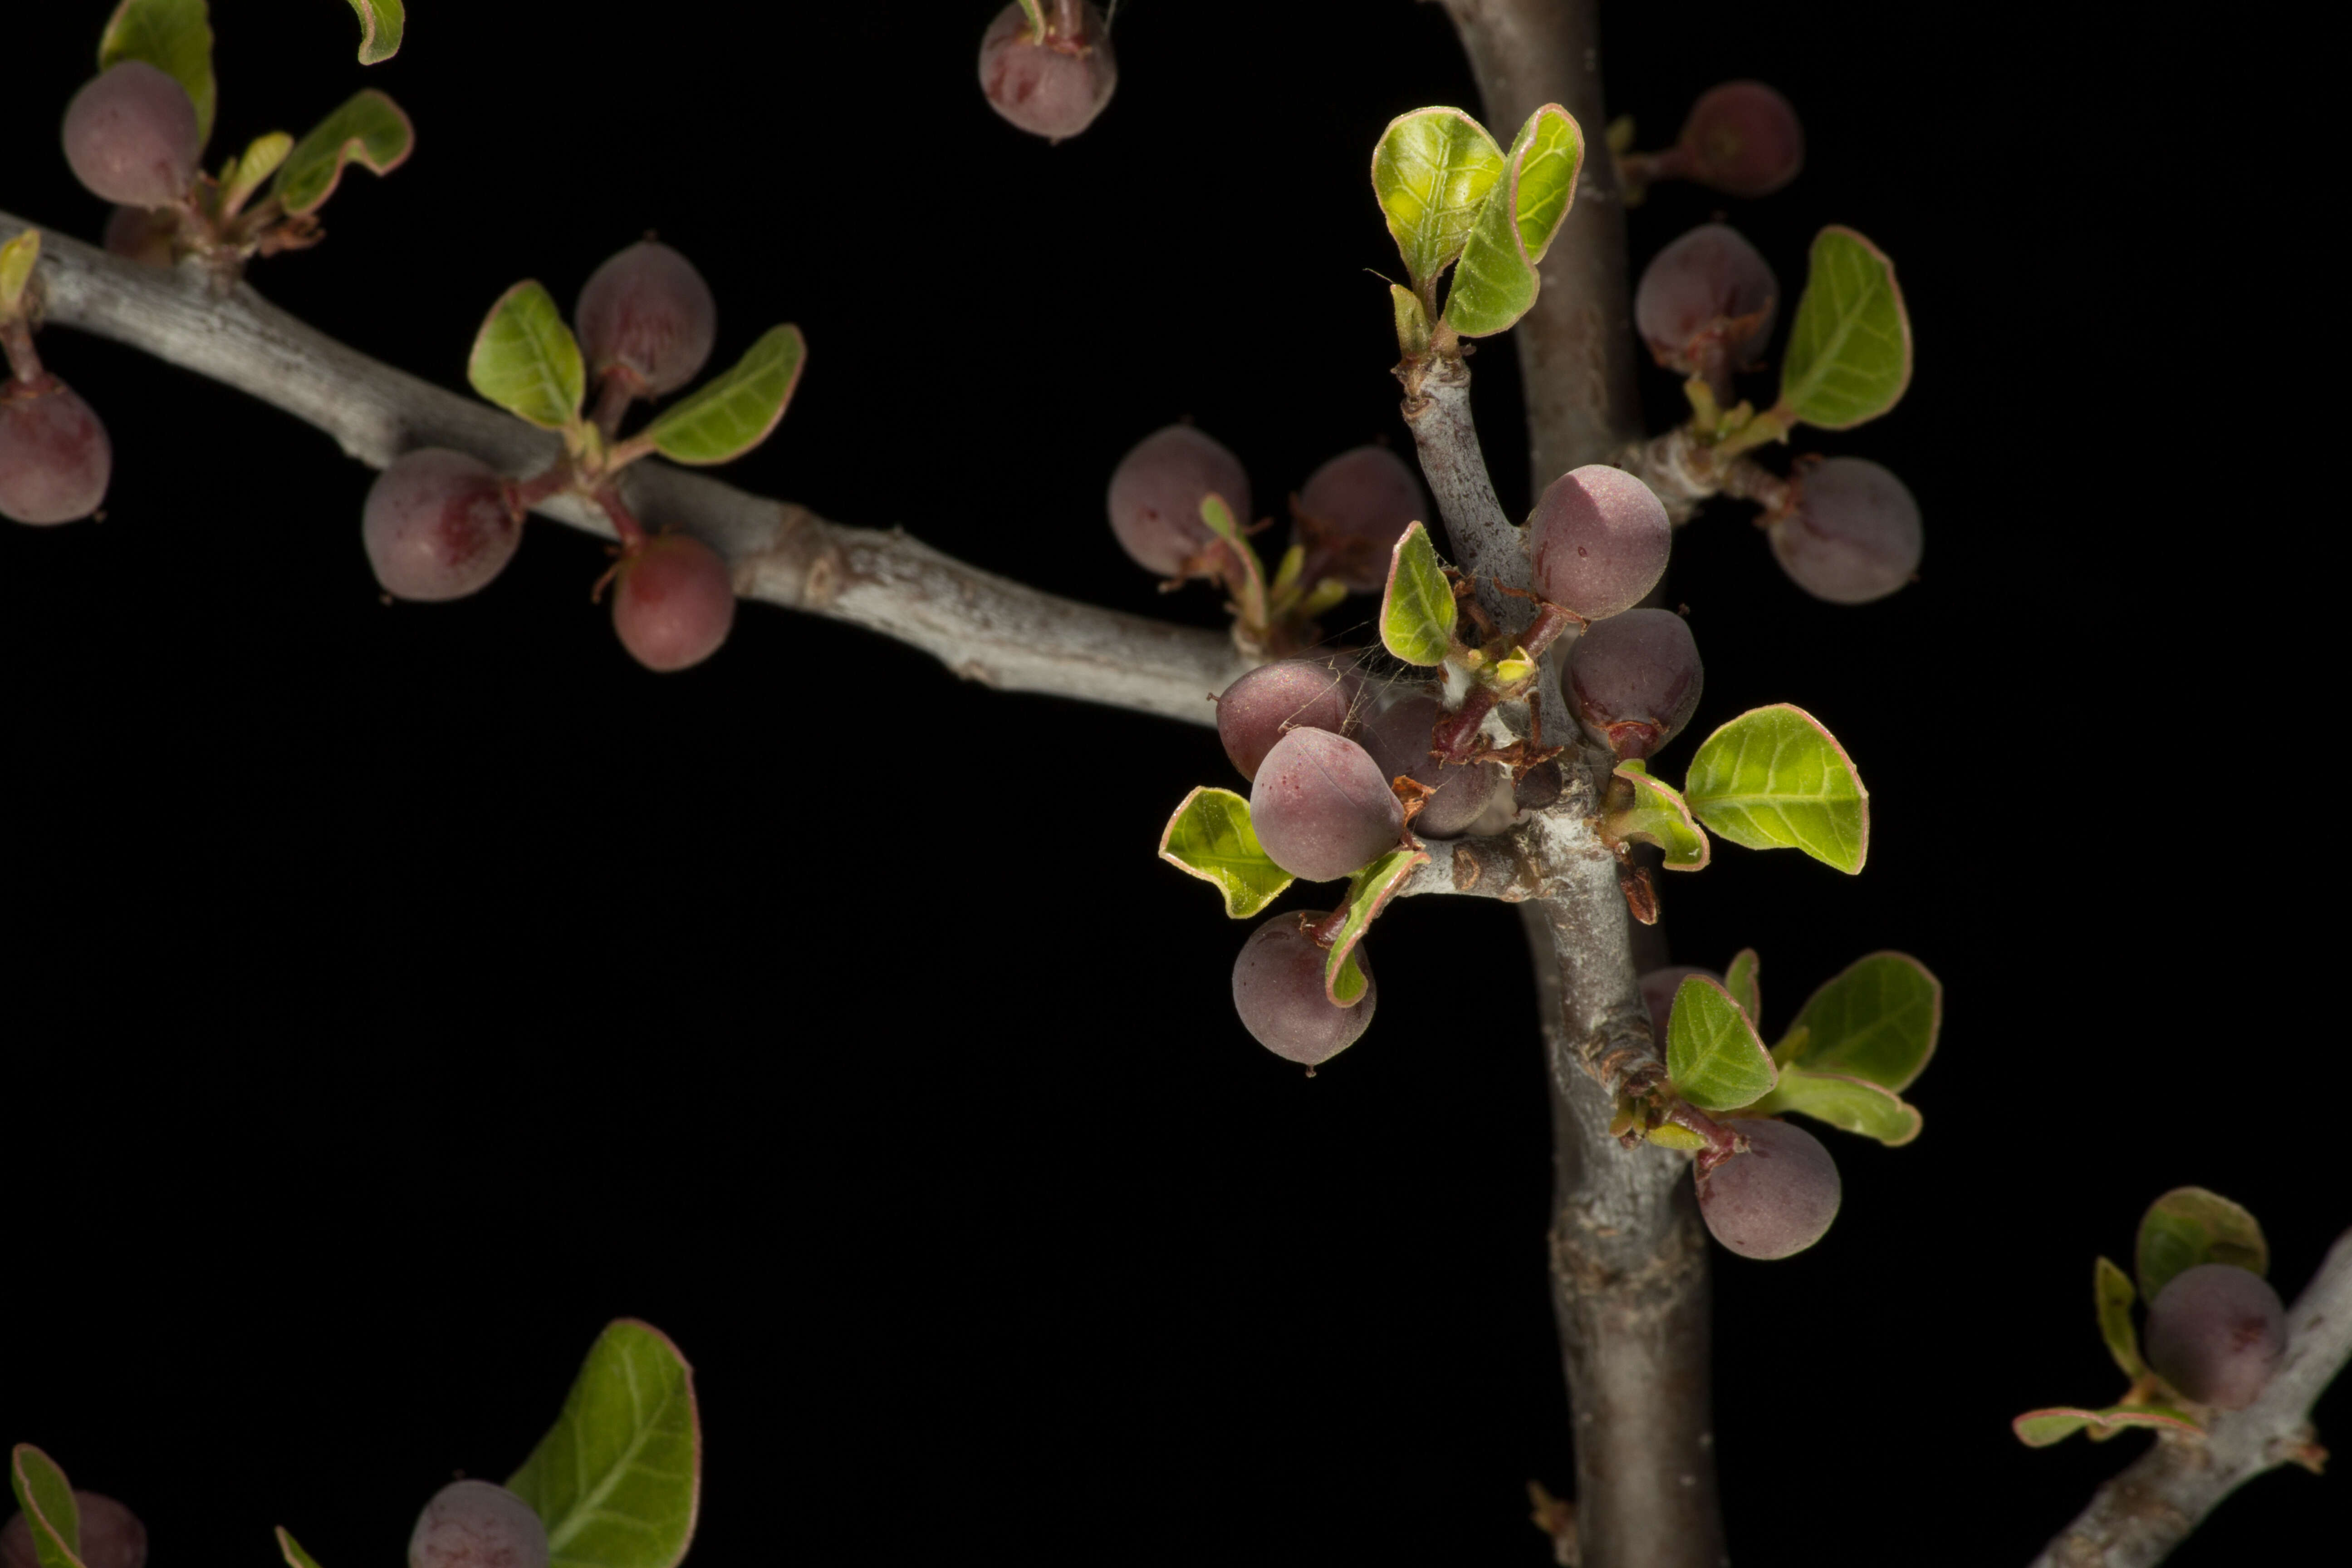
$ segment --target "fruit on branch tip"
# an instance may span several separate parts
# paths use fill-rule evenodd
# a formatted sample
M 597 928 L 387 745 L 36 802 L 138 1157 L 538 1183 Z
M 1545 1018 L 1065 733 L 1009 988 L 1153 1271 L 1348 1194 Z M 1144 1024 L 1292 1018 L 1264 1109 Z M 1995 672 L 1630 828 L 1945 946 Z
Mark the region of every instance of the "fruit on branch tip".
M 1009 5 L 999 14 L 983 37 L 979 58 L 979 79 L 987 100 L 1000 116 L 1018 128 L 1056 142 L 1083 132 L 1108 104 L 1117 86 L 1117 68 L 1104 16 L 1093 2 L 1066 6 L 1046 0 L 1047 32 L 1041 37 L 1032 36 L 1027 17 L 1019 3 Z M 1060 18 L 1066 16 L 1076 18 L 1076 30 L 1064 32 Z
M 630 391 L 637 396 L 658 397 L 681 388 L 703 369 L 715 342 L 715 299 L 698 269 L 677 250 L 649 238 L 623 249 L 599 266 L 581 290 L 573 317 L 582 351 L 595 376 L 615 368 L 630 380 Z
M 1710 221 L 1681 236 L 1656 253 L 1643 273 L 1634 296 L 1635 326 L 1657 363 L 1685 376 L 1705 376 L 1720 398 L 1725 395 L 1730 372 L 1752 362 L 1769 340 L 1777 309 L 1777 280 L 1768 261 L 1755 247 L 1727 225 Z
M 1237 956 L 1232 979 L 1234 1006 L 1248 1031 L 1259 1043 L 1278 1056 L 1311 1068 L 1328 1060 L 1359 1038 L 1371 1021 L 1377 999 L 1377 987 L 1363 943 L 1360 942 L 1351 953 L 1366 982 L 1362 997 L 1351 1006 L 1341 1007 L 1329 1001 L 1325 985 L 1326 952 L 1307 932 L 1323 917 L 1303 910 L 1275 914 L 1254 931 Z
M 1787 98 L 1761 81 L 1738 80 L 1712 88 L 1695 103 L 1678 136 L 1677 146 L 1684 177 L 1727 195 L 1752 198 L 1777 192 L 1795 178 L 1803 164 L 1803 138 L 1801 122 Z
M 1402 808 L 1381 770 L 1358 742 L 1319 729 L 1297 728 L 1283 735 L 1269 751 L 1255 773 L 1250 798 L 1251 823 L 1264 850 L 1285 872 L 1308 882 L 1344 879 L 1400 842 L 1403 826 Z
M 1701 1215 L 1715 1238 L 1740 1257 L 1769 1260 L 1788 1257 L 1810 1247 L 1826 1233 L 1839 1210 L 1843 1188 L 1833 1159 L 1819 1140 L 1801 1128 L 1780 1121 L 1748 1119 L 1733 1123 L 1750 1146 L 1696 1178 Z
M 1418 475 L 1393 451 L 1379 445 L 1367 445 L 1346 451 L 1324 463 L 1310 476 L 1297 500 L 1302 538 L 1312 556 L 1319 546 L 1329 554 L 1329 564 L 1319 572 L 1310 567 L 1309 575 L 1335 575 L 1354 592 L 1376 592 L 1384 587 L 1395 542 L 1413 521 L 1428 521 L 1433 512 Z
M 1216 538 L 1200 515 L 1201 501 L 1212 492 L 1223 499 L 1237 524 L 1245 524 L 1251 517 L 1249 480 L 1238 458 L 1224 446 L 1190 425 L 1169 425 L 1141 440 L 1122 458 L 1110 479 L 1107 498 L 1109 522 L 1119 543 L 1133 561 L 1164 578 L 1209 574 L 1202 565 L 1202 552 Z
M 519 546 L 522 520 L 512 485 L 479 458 L 456 450 L 425 447 L 400 455 L 373 480 L 363 509 L 362 541 L 375 578 L 385 592 L 399 599 L 425 602 L 448 601 L 476 593 L 499 574 Z
M 189 190 L 196 173 L 201 148 L 196 110 L 185 89 L 166 72 L 142 60 L 126 58 L 84 85 L 70 101 L 61 127 L 65 155 L 75 176 L 91 192 L 110 202 L 148 209 L 176 205 Z
M 1703 665 L 1686 620 L 1672 610 L 1636 607 L 1595 624 L 1572 646 L 1570 668 L 1570 695 L 1584 730 L 1622 760 L 1646 759 L 1671 741 L 1692 718 L 1703 690 Z
M 1536 588 L 1540 597 L 1592 622 L 1618 614 L 1639 603 L 1662 578 L 1672 543 L 1672 525 L 1664 505 L 1642 480 L 1620 468 L 1594 463 L 1571 470 L 1551 483 L 1538 500 L 1528 525 Z
M 58 378 L 46 371 L 30 383 L 15 380 L 0 366 L 0 516 L 28 524 L 49 525 L 88 518 L 103 501 L 110 480 L 111 447 L 103 425 L 85 402 Z
M 454 1482 L 436 1493 L 420 1513 L 409 1543 L 408 1568 L 548 1568 L 551 1550 L 544 1526 L 533 1510 L 516 1494 L 489 1481 L 467 1479 Z
M 1261 763 L 1281 736 L 1292 728 L 1307 727 L 1342 734 L 1349 728 L 1352 702 L 1360 683 L 1351 657 L 1326 656 L 1279 660 L 1253 669 L 1234 681 L 1217 700 L 1217 730 L 1227 754 L 1244 779 L 1254 780 Z
M 1407 775 L 1435 792 L 1413 818 L 1413 831 L 1424 837 L 1450 837 L 1464 832 L 1483 815 L 1507 781 L 1505 770 L 1494 763 L 1443 764 L 1431 755 L 1436 725 L 1445 712 L 1437 698 L 1423 692 L 1412 692 L 1398 698 L 1362 721 L 1360 741 L 1385 779 Z
M 2150 1303 L 2147 1312 L 2144 1355 L 2148 1366 L 2189 1400 L 2237 1411 L 2253 1403 L 2267 1384 L 2285 1350 L 2284 1310 L 2277 1292 L 2263 1279 L 2244 1268 L 2210 1262 L 2185 1269 L 2166 1283 Z
M 101 241 L 107 252 L 145 265 L 166 268 L 173 266 L 179 223 L 173 212 L 118 205 L 110 216 Z
M 1653 1025 L 1654 1038 L 1662 1059 L 1665 1049 L 1674 999 L 1683 980 L 1694 974 L 1704 975 L 1720 983 L 1723 977 L 1717 972 L 1695 965 L 1673 965 L 1645 972 L 1639 976 L 1638 984 Z
M 736 605 L 729 567 L 716 551 L 692 536 L 672 532 L 650 536 L 639 551 L 625 556 L 616 569 L 612 610 L 614 631 L 628 652 L 649 669 L 666 673 L 683 669 L 704 661 L 724 643 L 730 630 Z
M 146 1529 L 132 1510 L 110 1497 L 77 1489 L 73 1492 L 80 1530 L 80 1560 L 86 1568 L 144 1568 L 149 1552 Z M 0 1568 L 40 1568 L 28 1522 L 19 1512 L 0 1525 Z
M 1916 573 L 1923 552 L 1924 537 L 1920 509 L 1908 489 L 1891 470 L 1866 459 L 1841 456 L 1800 468 L 1791 478 L 1786 508 L 1767 520 L 1768 537 L 1775 555 L 1789 577 L 1810 595 L 1835 604 L 1858 605 L 1887 596 L 1906 584 Z

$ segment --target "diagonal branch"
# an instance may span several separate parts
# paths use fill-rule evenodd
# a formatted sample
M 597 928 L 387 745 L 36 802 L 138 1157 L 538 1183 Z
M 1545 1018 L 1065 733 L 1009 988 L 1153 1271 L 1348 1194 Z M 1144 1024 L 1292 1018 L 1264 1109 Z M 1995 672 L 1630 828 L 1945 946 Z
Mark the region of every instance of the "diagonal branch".
M 2225 1497 L 2254 1477 L 2290 1462 L 2314 1463 L 2310 1407 L 2352 1356 L 2352 1231 L 2339 1237 L 2287 1314 L 2288 1349 L 2263 1395 L 2243 1411 L 2214 1413 L 2204 1438 L 2164 1438 L 2135 1463 L 2102 1486 L 2080 1516 L 2035 1559 L 2032 1568 L 2148 1568 L 2168 1555 Z
M 1076 698 L 1207 725 L 1215 719 L 1209 699 L 1251 666 L 1226 637 L 1065 600 L 954 560 L 898 531 L 842 526 L 793 503 L 756 497 L 709 477 L 645 459 L 621 471 L 622 500 L 638 515 L 704 538 L 731 562 L 738 594 L 860 626 L 928 651 L 958 675 L 996 687 Z M 131 263 L 45 229 L 38 275 L 46 321 L 102 335 L 255 396 L 328 433 L 352 457 L 376 468 L 421 445 L 465 449 L 518 478 L 544 468 L 561 454 L 561 439 L 488 405 L 367 357 L 273 306 L 245 285 L 220 295 L 195 268 L 172 272 Z M 614 530 L 596 509 L 576 497 L 555 496 L 533 510 L 555 521 L 610 539 Z M 0 211 L 0 242 L 28 226 Z

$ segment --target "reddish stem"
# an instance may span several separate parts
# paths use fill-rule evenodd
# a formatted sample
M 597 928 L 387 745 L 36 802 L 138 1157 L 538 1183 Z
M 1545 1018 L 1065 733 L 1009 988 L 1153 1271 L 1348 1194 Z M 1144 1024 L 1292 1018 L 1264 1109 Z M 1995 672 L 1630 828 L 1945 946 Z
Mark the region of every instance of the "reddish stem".
M 619 537 L 624 556 L 633 556 L 644 549 L 648 538 L 648 532 L 622 500 L 615 489 L 608 486 L 600 486 L 592 493 L 592 498 L 612 521 Z
M 34 346 L 30 327 L 20 316 L 0 321 L 0 353 L 4 353 L 14 379 L 28 385 L 37 382 L 43 377 L 43 367 Z

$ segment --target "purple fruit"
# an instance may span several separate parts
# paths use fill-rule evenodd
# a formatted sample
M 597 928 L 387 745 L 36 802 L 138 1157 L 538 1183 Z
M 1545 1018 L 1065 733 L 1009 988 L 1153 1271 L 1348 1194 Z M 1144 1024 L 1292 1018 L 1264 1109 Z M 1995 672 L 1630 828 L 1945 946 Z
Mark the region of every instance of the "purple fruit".
M 1661 580 L 1672 545 L 1672 525 L 1663 504 L 1643 481 L 1622 469 L 1597 463 L 1574 469 L 1554 481 L 1539 498 L 1529 523 L 1536 587 L 1542 598 L 1589 620 L 1598 621 L 1635 605 Z
M 148 1553 L 148 1539 L 144 1525 L 128 1507 L 108 1496 L 76 1489 L 73 1493 L 79 1523 L 81 1560 L 86 1568 L 144 1568 Z M 40 1568 L 28 1522 L 21 1513 L 13 1514 L 0 1529 L 0 1568 Z
M 1347 729 L 1357 680 L 1353 665 L 1336 658 L 1286 659 L 1262 666 L 1240 677 L 1217 699 L 1217 728 L 1227 754 L 1245 779 L 1254 779 L 1268 751 L 1292 728 L 1307 727 L 1341 734 Z
M 1434 729 L 1444 711 L 1436 697 L 1414 692 L 1396 700 L 1364 721 L 1361 742 L 1385 779 L 1406 775 L 1435 792 L 1412 820 L 1413 831 L 1424 837 L 1449 837 L 1464 832 L 1483 815 L 1507 780 L 1506 771 L 1495 763 L 1443 764 L 1432 756 Z
M 1288 1060 L 1313 1067 L 1328 1060 L 1359 1038 L 1371 1020 L 1378 991 L 1364 946 L 1360 942 L 1352 954 L 1367 983 L 1360 1000 L 1344 1008 L 1329 1002 L 1325 987 L 1326 952 L 1307 932 L 1318 918 L 1311 913 L 1291 912 L 1274 916 L 1254 931 L 1237 957 L 1232 980 L 1235 1008 L 1251 1035 L 1270 1050 Z
M 1322 730 L 1300 728 L 1284 734 L 1263 760 L 1255 777 L 1250 800 L 1251 822 L 1264 850 L 1283 870 L 1309 882 L 1343 879 L 1402 842 L 1402 809 L 1373 760 L 1354 742 Z
M 707 363 L 715 340 L 715 300 L 701 275 L 681 253 L 654 240 L 644 240 L 629 247 L 602 263 L 583 287 L 573 312 L 580 343 L 593 374 L 614 371 L 625 378 L 634 395 L 656 398 L 687 384 Z
M 2285 1350 L 2284 1310 L 2278 1294 L 2266 1281 L 2244 1268 L 2224 1264 L 2203 1264 L 2184 1270 L 2165 1284 L 2149 1304 L 2146 1322 L 2145 1359 L 2151 1369 L 2189 1400 L 2230 1410 L 2242 1410 L 2261 1395 Z
M 1803 138 L 1801 123 L 1789 100 L 1770 87 L 1750 79 L 1724 83 L 1705 93 L 1693 107 L 1677 139 L 1678 170 L 1684 176 L 1717 191 L 1741 197 L 1759 197 L 1780 189 L 1796 177 L 1803 163 Z
M 1055 142 L 1082 132 L 1108 103 L 1117 84 L 1117 68 L 1104 16 L 1092 1 L 1044 0 L 1048 26 L 1044 37 L 1034 37 L 1020 4 L 1007 5 L 984 34 L 979 58 L 979 78 L 988 102 L 1003 118 L 1023 130 Z
M 670 673 L 699 663 L 721 647 L 730 631 L 736 603 L 728 565 L 710 547 L 686 534 L 666 533 L 651 537 L 641 551 L 620 564 L 614 591 L 613 617 L 615 631 L 626 650 L 647 668 Z
M 1674 738 L 1696 710 L 1703 686 L 1703 669 L 1696 643 L 1684 618 L 1671 610 L 1636 607 L 1595 624 L 1572 646 L 1570 671 L 1570 695 L 1585 730 L 1621 759 L 1646 759 Z
M 1321 571 L 1342 581 L 1351 590 L 1372 593 L 1384 587 L 1394 545 L 1411 522 L 1431 521 L 1431 505 L 1417 476 L 1401 458 L 1385 447 L 1368 445 L 1347 451 L 1323 464 L 1307 481 L 1297 504 L 1331 559 Z
M 111 448 L 104 426 L 86 403 L 59 379 L 45 373 L 31 383 L 16 381 L 0 367 L 0 515 L 25 523 L 48 525 L 87 518 L 102 504 L 110 478 Z
M 90 191 L 108 201 L 147 209 L 178 204 L 193 184 L 201 149 L 196 110 L 184 89 L 164 71 L 142 60 L 124 60 L 110 68 L 77 91 L 64 117 L 62 135 L 67 160 L 77 178 Z
M 454 1482 L 438 1491 L 421 1512 L 409 1542 L 408 1568 L 548 1568 L 551 1549 L 543 1524 L 532 1509 L 512 1491 L 489 1482 L 471 1479 Z
M 1747 239 L 1723 223 L 1707 223 L 1687 232 L 1663 248 L 1644 269 L 1634 297 L 1635 326 L 1658 363 L 1683 374 L 1705 376 L 1723 397 L 1730 372 L 1752 361 L 1769 339 L 1777 308 L 1777 281 L 1768 262 Z
M 1800 471 L 1791 479 L 1790 507 L 1769 521 L 1768 533 L 1775 556 L 1792 581 L 1813 596 L 1840 605 L 1867 603 L 1893 594 L 1911 581 L 1921 558 L 1925 538 L 1916 500 L 1895 475 L 1877 463 L 1855 458 L 1833 458 Z
M 1213 492 L 1224 500 L 1238 526 L 1251 518 L 1249 480 L 1237 458 L 1223 445 L 1189 425 L 1168 426 L 1143 439 L 1122 458 L 1110 480 L 1107 500 L 1110 525 L 1122 548 L 1139 564 L 1165 578 L 1204 574 L 1196 563 L 1214 536 L 1201 517 L 1202 499 Z
M 376 580 L 388 594 L 405 600 L 435 602 L 455 599 L 478 591 L 499 574 L 518 548 L 522 520 L 510 485 L 487 464 L 467 453 L 430 447 L 410 451 L 394 459 L 372 485 L 363 509 L 362 539 Z
M 1732 1125 L 1750 1142 L 1748 1151 L 1728 1158 L 1696 1180 L 1702 1217 L 1713 1236 L 1731 1251 L 1754 1259 L 1778 1259 L 1809 1248 L 1825 1234 L 1839 1210 L 1843 1188 L 1833 1159 L 1818 1140 L 1802 1129 L 1777 1120 L 1739 1120 Z

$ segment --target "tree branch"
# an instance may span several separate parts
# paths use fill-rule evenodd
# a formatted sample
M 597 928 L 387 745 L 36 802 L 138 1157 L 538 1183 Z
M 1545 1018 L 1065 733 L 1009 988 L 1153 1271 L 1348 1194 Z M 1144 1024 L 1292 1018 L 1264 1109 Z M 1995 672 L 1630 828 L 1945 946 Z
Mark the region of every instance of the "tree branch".
M 2203 1438 L 2164 1436 L 2134 1464 L 2101 1487 L 2080 1516 L 2035 1559 L 2032 1568 L 2148 1568 L 2168 1555 L 2224 1498 L 2255 1476 L 2288 1463 L 2311 1461 L 2310 1407 L 2352 1356 L 2352 1231 L 2339 1237 L 2287 1314 L 2288 1349 L 2263 1394 L 2243 1411 L 2213 1413 Z
M 1475 579 L 1478 605 L 1498 626 L 1514 626 L 1528 619 L 1524 602 L 1515 605 L 1501 586 L 1528 590 L 1532 584 L 1532 570 L 1522 527 L 1511 523 L 1496 499 L 1469 405 L 1470 373 L 1464 359 L 1433 354 L 1406 372 L 1407 396 L 1402 412 L 1414 437 L 1420 464 L 1445 524 L 1448 540 L 1460 568 Z
M 793 503 L 759 498 L 706 476 L 646 459 L 621 470 L 622 500 L 638 516 L 698 535 L 730 560 L 738 594 L 860 626 L 928 651 L 959 676 L 1002 688 L 1080 699 L 1206 725 L 1215 721 L 1210 698 L 1251 666 L 1225 636 L 1078 604 L 955 561 L 902 532 L 837 525 Z M 246 285 L 217 294 L 196 268 L 170 272 L 126 261 L 44 228 L 39 276 L 46 321 L 100 334 L 253 395 L 327 432 L 351 456 L 376 468 L 420 445 L 465 449 L 518 478 L 544 469 L 562 451 L 559 437 L 357 353 L 271 305 Z M 610 539 L 614 530 L 590 502 L 560 495 L 533 509 L 543 516 Z M 28 226 L 0 211 L 0 241 Z

